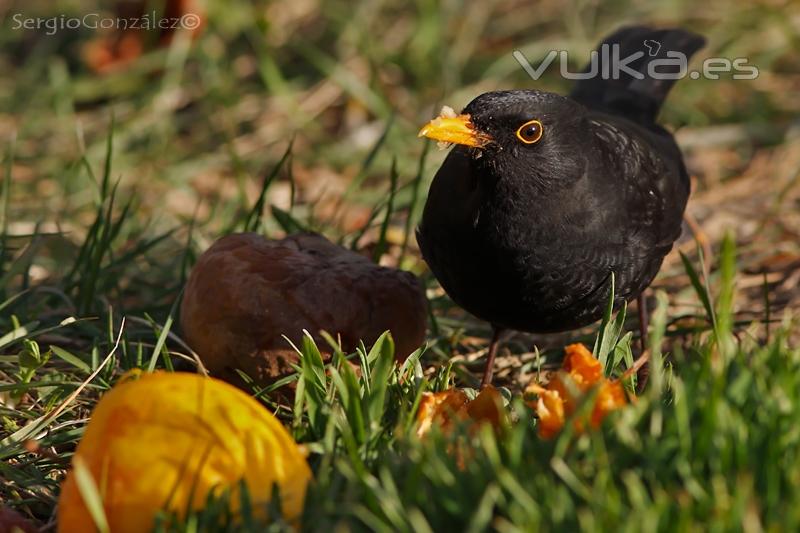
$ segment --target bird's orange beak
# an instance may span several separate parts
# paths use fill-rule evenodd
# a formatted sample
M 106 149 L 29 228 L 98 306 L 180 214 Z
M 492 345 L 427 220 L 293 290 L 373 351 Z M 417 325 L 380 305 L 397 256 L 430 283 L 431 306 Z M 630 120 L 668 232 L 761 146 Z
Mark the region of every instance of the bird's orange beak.
M 426 137 L 440 142 L 456 144 L 479 148 L 484 146 L 493 140 L 490 136 L 477 130 L 467 114 L 455 115 L 450 109 L 449 113 L 443 110 L 442 114 L 425 125 L 419 132 L 418 137 Z

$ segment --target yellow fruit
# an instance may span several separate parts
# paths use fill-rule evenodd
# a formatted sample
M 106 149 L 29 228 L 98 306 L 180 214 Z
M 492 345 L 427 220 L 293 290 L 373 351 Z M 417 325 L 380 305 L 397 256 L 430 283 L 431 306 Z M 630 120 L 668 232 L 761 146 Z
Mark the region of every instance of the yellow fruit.
M 302 510 L 306 487 L 311 477 L 310 470 L 300 449 L 278 420 L 253 398 L 225 382 L 193 374 L 158 372 L 124 380 L 102 397 L 96 407 L 75 455 L 87 466 L 99 491 L 111 533 L 150 531 L 156 514 L 163 509 L 183 514 L 187 508 L 201 509 L 210 491 L 229 487 L 232 491 L 231 505 L 235 513 L 239 503 L 238 484 L 244 478 L 254 508 L 270 502 L 273 484 L 279 485 L 283 515 L 289 520 L 296 519 Z M 74 472 L 70 472 L 62 486 L 58 512 L 58 531 L 63 532 L 94 531 L 95 527 L 76 483 Z

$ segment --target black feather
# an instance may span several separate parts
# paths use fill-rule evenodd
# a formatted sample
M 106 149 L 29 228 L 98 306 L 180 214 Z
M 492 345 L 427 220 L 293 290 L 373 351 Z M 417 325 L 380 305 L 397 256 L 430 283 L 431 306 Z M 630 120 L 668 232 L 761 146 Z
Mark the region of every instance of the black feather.
M 608 300 L 612 272 L 615 277 L 615 297 L 618 303 L 635 298 L 651 283 L 681 230 L 682 216 L 689 193 L 689 181 L 680 152 L 671 135 L 652 121 L 671 84 L 640 83 L 630 80 L 581 80 L 570 98 L 539 91 L 506 91 L 481 94 L 464 109 L 476 128 L 495 140 L 481 150 L 457 146 L 450 153 L 434 178 L 417 234 L 423 256 L 447 293 L 463 308 L 498 327 L 537 332 L 552 332 L 579 328 L 600 318 Z M 660 38 L 663 46 L 675 46 L 687 53 L 695 51 L 703 39 L 681 30 L 651 30 L 647 28 L 627 28 L 605 39 L 627 50 L 646 38 Z M 532 118 L 542 122 L 544 134 L 539 142 L 529 145 L 519 142 L 515 134 L 518 127 Z M 646 68 L 646 58 L 636 68 Z

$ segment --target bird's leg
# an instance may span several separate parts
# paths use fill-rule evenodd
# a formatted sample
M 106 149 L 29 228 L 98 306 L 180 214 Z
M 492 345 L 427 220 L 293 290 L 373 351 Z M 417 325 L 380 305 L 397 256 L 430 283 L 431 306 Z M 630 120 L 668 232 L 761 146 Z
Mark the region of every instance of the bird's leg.
M 491 384 L 493 373 L 494 360 L 496 355 L 501 334 L 503 333 L 503 329 L 496 326 L 492 326 L 493 332 L 488 351 L 487 358 L 481 382 L 481 389 Z
M 646 299 L 643 291 L 637 298 L 637 308 L 639 319 L 640 337 L 641 353 L 640 358 L 646 358 L 648 330 L 648 313 L 646 305 Z M 649 362 L 645 359 L 636 372 L 637 374 L 637 393 L 643 392 L 649 377 Z
M 641 353 L 644 353 L 647 347 L 647 339 L 649 322 L 648 313 L 646 305 L 646 299 L 643 291 L 637 298 L 637 308 L 639 321 Z

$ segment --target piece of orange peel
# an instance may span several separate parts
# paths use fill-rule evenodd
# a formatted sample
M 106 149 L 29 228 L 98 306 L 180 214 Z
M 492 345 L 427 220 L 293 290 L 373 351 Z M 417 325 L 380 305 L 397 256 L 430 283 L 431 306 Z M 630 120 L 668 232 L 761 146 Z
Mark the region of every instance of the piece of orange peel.
M 456 118 L 457 114 L 451 106 L 444 105 L 440 111 L 439 118 Z M 452 144 L 452 143 L 441 141 L 437 142 L 437 149 L 443 150 L 449 148 Z
M 566 346 L 562 369 L 544 386 L 532 382 L 525 390 L 526 395 L 537 395 L 536 399 L 527 403 L 538 415 L 539 436 L 546 439 L 552 438 L 562 430 L 566 421 L 581 404 L 585 396 L 598 388 L 588 420 L 580 419 L 574 421 L 576 431 L 582 432 L 588 424 L 592 428 L 597 428 L 608 414 L 626 405 L 628 398 L 620 380 L 611 380 L 604 377 L 602 365 L 582 343 Z M 502 399 L 496 388 L 490 386 L 483 389 L 475 399 L 470 401 L 464 391 L 455 388 L 435 393 L 423 393 L 417 415 L 417 435 L 424 438 L 435 426 L 445 433 L 450 433 L 456 423 L 471 423 L 473 427 L 489 423 L 497 430 L 508 423 L 508 415 L 503 407 Z M 645 354 L 623 377 L 635 372 L 648 358 Z
M 566 420 L 580 404 L 584 396 L 594 387 L 599 387 L 588 422 L 592 428 L 597 428 L 609 413 L 622 407 L 627 404 L 627 397 L 621 382 L 617 380 L 610 380 L 604 377 L 602 365 L 582 343 L 569 345 L 565 349 L 565 356 L 561 371 L 556 374 L 545 387 L 533 382 L 526 388 L 525 393 L 538 395 L 536 401 L 528 403 L 539 415 L 539 433 L 542 438 L 550 439 L 560 432 Z M 578 418 L 575 422 L 575 429 L 579 432 L 583 431 L 587 421 Z
M 439 114 L 436 119 L 433 120 L 432 124 L 435 124 L 442 119 L 452 118 L 456 118 L 458 115 L 451 106 L 444 105 L 441 109 Z M 449 148 L 454 143 L 443 141 L 437 141 L 437 149 L 443 150 Z
M 451 389 L 434 393 L 423 393 L 417 415 L 417 435 L 422 438 L 431 431 L 434 426 L 439 427 L 443 432 L 448 433 L 452 430 L 455 424 L 469 422 L 477 426 L 489 423 L 496 431 L 507 423 L 507 415 L 503 407 L 503 400 L 498 390 L 493 387 L 489 386 L 482 389 L 474 400 L 470 400 L 464 391 L 457 389 Z

